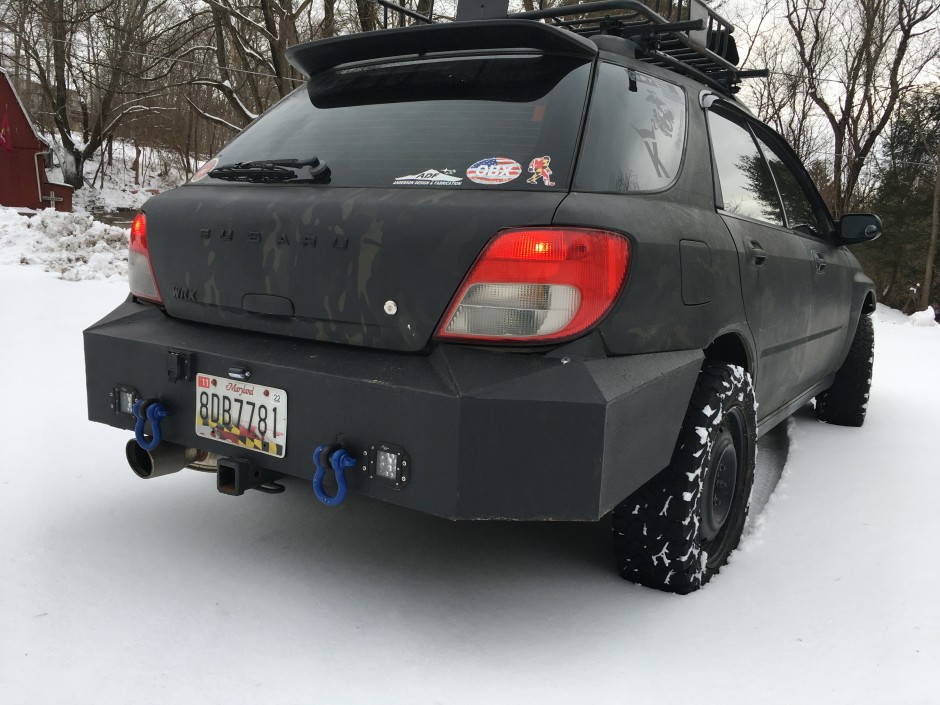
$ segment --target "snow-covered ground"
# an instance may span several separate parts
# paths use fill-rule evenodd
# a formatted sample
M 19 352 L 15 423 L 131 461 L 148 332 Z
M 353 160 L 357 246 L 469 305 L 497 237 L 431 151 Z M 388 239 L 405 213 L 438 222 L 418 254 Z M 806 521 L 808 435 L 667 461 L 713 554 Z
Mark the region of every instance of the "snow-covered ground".
M 937 438 L 940 422 L 940 325 L 917 326 L 900 313 L 882 309 L 876 316 L 877 351 L 869 417 L 862 430 L 820 425 L 807 409 L 761 442 L 761 464 L 749 532 L 731 564 L 703 590 L 683 598 L 627 584 L 613 573 L 607 524 L 453 523 L 354 496 L 335 510 L 318 505 L 305 482 L 288 482 L 288 492 L 277 497 L 254 492 L 238 499 L 217 494 L 213 475 L 189 471 L 145 482 L 132 475 L 122 456 L 127 433 L 86 422 L 81 330 L 123 300 L 127 286 L 119 281 L 68 282 L 35 266 L 0 265 L 0 365 L 6 384 L 0 411 L 0 552 L 0 704 L 5 705 L 173 703 L 401 703 L 406 704 L 572 703 L 929 705 L 940 701 L 940 596 L 940 570 Z
M 0 264 L 15 264 L 40 265 L 47 271 L 54 272 L 64 279 L 72 281 L 95 279 L 124 278 L 127 274 L 127 254 L 129 230 L 104 224 L 93 219 L 89 213 L 68 213 L 45 209 L 30 217 L 19 215 L 12 209 L 0 207 Z

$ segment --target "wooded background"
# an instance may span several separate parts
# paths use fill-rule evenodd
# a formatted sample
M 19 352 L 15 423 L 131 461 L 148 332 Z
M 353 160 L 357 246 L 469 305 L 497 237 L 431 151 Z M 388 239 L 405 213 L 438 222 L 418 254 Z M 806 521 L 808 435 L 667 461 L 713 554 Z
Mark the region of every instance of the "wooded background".
M 54 136 L 65 180 L 77 188 L 84 187 L 83 161 L 100 156 L 103 169 L 110 168 L 110 147 L 114 138 L 168 150 L 186 176 L 267 108 L 301 84 L 302 77 L 284 61 L 284 48 L 302 41 L 379 28 L 384 10 L 369 0 L 0 0 L 0 61 L 43 131 Z M 880 301 L 910 313 L 931 303 L 940 312 L 940 275 L 935 264 L 940 201 L 940 26 L 937 0 L 727 0 L 710 3 L 733 22 L 744 68 L 769 68 L 770 78 L 749 80 L 738 97 L 789 140 L 810 170 L 835 217 L 848 212 L 876 211 L 884 221 L 884 236 L 877 242 L 852 248 L 876 283 Z M 437 0 L 435 17 L 454 17 L 454 0 Z M 400 0 L 408 8 L 426 14 L 430 0 Z M 515 9 L 532 9 L 534 0 L 511 0 Z

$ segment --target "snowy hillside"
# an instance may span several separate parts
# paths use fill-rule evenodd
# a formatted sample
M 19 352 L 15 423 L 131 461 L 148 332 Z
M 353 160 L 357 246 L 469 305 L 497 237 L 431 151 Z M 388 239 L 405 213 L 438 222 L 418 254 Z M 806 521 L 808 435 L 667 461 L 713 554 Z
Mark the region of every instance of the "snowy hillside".
M 940 606 L 935 587 L 940 579 L 937 437 L 940 418 L 940 327 L 884 308 L 876 314 L 876 360 L 869 415 L 861 430 L 823 425 L 806 409 L 762 440 L 750 527 L 731 564 L 702 591 L 683 598 L 634 586 L 617 577 L 609 554 L 609 524 L 452 523 L 357 496 L 331 510 L 316 502 L 307 483 L 288 480 L 286 494 L 230 497 L 216 493 L 214 476 L 191 471 L 143 482 L 131 473 L 122 455 L 128 433 L 86 422 L 82 330 L 127 296 L 119 265 L 94 259 L 96 245 L 85 247 L 84 268 L 111 273 L 113 281 L 66 282 L 57 277 L 86 278 L 87 269 L 64 266 L 49 241 L 101 237 L 117 246 L 117 235 L 91 227 L 69 236 L 65 219 L 22 221 L 0 212 L 0 315 L 5 331 L 0 367 L 7 372 L 0 422 L 8 437 L 0 450 L 0 704 L 14 705 L 346 703 L 419 705 L 432 704 L 723 703 L 749 705 L 931 705 L 938 702 L 936 676 L 940 669 Z
M 121 140 L 114 140 L 111 152 L 111 164 L 107 165 L 107 155 L 97 154 L 84 164 L 85 187 L 74 192 L 73 203 L 75 211 L 94 212 L 109 212 L 120 209 L 137 210 L 153 195 L 180 185 L 186 180 L 179 158 L 169 150 L 149 147 L 142 147 L 139 168 L 139 183 L 135 183 L 134 161 L 136 156 L 134 144 Z M 62 182 L 62 175 L 59 167 L 48 171 L 51 180 Z M 48 141 L 58 143 L 53 136 L 45 135 Z M 196 167 L 191 164 L 191 172 Z M 101 165 L 102 157 L 106 163 Z M 104 175 L 102 184 L 102 170 Z

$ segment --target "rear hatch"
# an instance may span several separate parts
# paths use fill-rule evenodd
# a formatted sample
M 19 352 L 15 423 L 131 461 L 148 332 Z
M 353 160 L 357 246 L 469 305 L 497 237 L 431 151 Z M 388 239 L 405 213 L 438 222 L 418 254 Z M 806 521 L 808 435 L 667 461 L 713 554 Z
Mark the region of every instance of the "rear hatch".
M 319 160 L 329 168 L 328 178 L 310 179 L 312 171 L 296 168 L 297 179 L 278 182 L 259 175 L 255 182 L 231 181 L 208 175 L 149 201 L 145 209 L 152 266 L 169 316 L 293 337 L 404 351 L 419 350 L 428 344 L 445 309 L 482 248 L 505 227 L 548 224 L 569 187 L 592 68 L 589 58 L 528 53 L 428 58 L 325 71 L 275 106 L 216 155 L 218 166 L 269 160 Z

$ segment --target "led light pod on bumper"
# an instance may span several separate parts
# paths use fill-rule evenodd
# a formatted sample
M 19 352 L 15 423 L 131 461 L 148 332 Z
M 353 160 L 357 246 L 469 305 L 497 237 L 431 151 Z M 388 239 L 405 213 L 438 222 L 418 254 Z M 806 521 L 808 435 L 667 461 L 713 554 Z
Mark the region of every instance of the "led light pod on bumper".
M 629 266 L 629 241 L 620 234 L 601 230 L 574 228 L 521 228 L 501 231 L 487 246 L 460 287 L 438 330 L 437 338 L 488 341 L 554 342 L 576 337 L 595 325 L 610 309 L 623 287 Z

